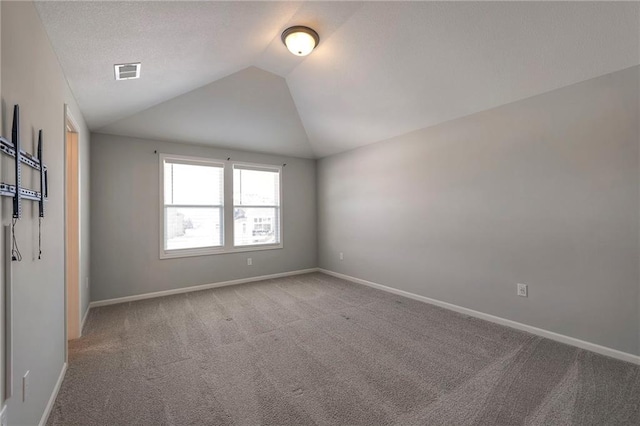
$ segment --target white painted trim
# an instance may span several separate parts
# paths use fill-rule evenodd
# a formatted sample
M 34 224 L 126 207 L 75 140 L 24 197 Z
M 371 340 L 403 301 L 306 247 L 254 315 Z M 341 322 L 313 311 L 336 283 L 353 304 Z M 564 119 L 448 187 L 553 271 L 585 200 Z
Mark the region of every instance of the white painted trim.
M 84 326 L 86 321 L 88 317 L 89 312 L 91 308 L 91 306 L 88 306 L 86 311 L 82 319 L 80 326 L 80 337 L 82 337 L 83 333 Z
M 90 308 L 110 305 L 135 301 L 166 296 L 197 291 L 246 283 L 265 280 L 317 272 L 319 268 L 312 268 L 308 269 L 273 274 L 226 281 L 174 289 L 136 295 L 104 300 L 96 301 L 90 303 Z
M 39 426 L 44 426 L 47 422 L 56 400 L 58 394 L 65 376 L 67 368 L 67 363 L 65 362 L 62 367 L 59 377 L 51 395 L 47 404 L 44 411 L 39 423 Z
M 159 209 L 159 257 L 161 260 L 165 259 L 208 255 L 223 254 L 225 251 L 225 237 L 224 228 L 226 222 L 224 200 L 224 195 L 226 192 L 226 166 L 224 161 L 219 159 L 159 153 Z M 214 167 L 219 167 L 222 171 L 222 191 L 223 201 L 221 205 L 203 205 L 202 207 L 221 208 L 221 218 L 223 227 L 221 235 L 223 246 L 193 248 L 174 250 L 166 250 L 164 246 L 165 240 L 165 231 L 166 209 L 164 197 L 165 198 L 164 165 L 167 160 L 176 160 L 181 164 L 200 165 Z
M 160 210 L 159 223 L 159 260 L 170 259 L 246 252 L 284 249 L 283 240 L 284 236 L 283 225 L 283 166 L 279 165 L 238 162 L 230 160 L 226 161 L 214 158 L 178 155 L 163 153 L 159 153 L 159 206 Z M 221 167 L 223 175 L 223 201 L 221 205 L 212 205 L 192 206 L 178 205 L 178 207 L 200 207 L 221 208 L 222 228 L 222 245 L 220 246 L 166 250 L 164 246 L 166 213 L 164 179 L 164 165 L 167 160 L 175 160 L 180 164 L 205 165 Z M 275 206 L 243 206 L 248 208 L 255 207 L 273 208 L 277 210 L 279 242 L 271 244 L 257 244 L 241 246 L 235 246 L 233 212 L 235 207 L 233 198 L 234 172 L 236 166 L 266 171 L 277 172 L 279 179 L 279 204 Z M 228 162 L 231 167 L 226 167 Z
M 218 248 L 207 248 L 185 249 L 176 249 L 165 252 L 160 255 L 160 259 L 170 259 L 201 256 L 226 254 L 272 250 L 284 249 L 282 244 L 265 244 L 261 245 L 246 246 L 246 248 L 240 248 L 240 247 L 229 249 L 225 249 L 222 245 Z
M 499 317 L 452 304 L 383 285 L 362 279 L 320 268 L 318 268 L 318 271 L 332 276 L 388 292 L 464 314 L 523 331 L 566 344 L 624 361 L 640 365 L 640 356 L 635 355 L 575 338 L 525 324 Z
M 77 121 L 76 121 L 71 112 L 71 110 L 68 104 L 64 104 L 65 112 L 65 134 L 67 130 L 68 131 L 75 133 L 79 133 L 80 132 L 80 128 Z M 67 123 L 70 123 L 72 128 L 68 127 Z

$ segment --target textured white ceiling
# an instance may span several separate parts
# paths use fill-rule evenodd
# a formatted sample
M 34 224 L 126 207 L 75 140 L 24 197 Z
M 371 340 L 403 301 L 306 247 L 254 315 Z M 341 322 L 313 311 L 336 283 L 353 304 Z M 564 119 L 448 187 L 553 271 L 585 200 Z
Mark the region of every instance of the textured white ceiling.
M 194 2 L 43 2 L 36 5 L 70 84 L 91 129 L 115 134 L 203 143 L 307 157 L 321 157 L 388 138 L 635 65 L 640 64 L 640 3 L 526 2 Z M 294 24 L 308 24 L 320 32 L 320 46 L 306 59 L 289 54 L 279 40 L 281 31 Z M 116 82 L 113 78 L 113 63 L 142 61 L 142 79 Z
M 50 1 L 35 3 L 55 51 L 89 126 L 95 129 L 243 69 L 253 64 L 288 20 L 299 8 L 300 3 L 236 2 L 126 2 L 95 1 L 67 2 Z M 113 64 L 141 61 L 141 80 L 114 81 Z

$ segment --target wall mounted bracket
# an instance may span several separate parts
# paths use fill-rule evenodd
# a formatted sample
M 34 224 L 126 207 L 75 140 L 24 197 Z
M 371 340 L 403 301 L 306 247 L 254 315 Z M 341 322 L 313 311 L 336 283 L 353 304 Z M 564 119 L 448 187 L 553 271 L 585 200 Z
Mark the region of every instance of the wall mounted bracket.
M 42 162 L 43 141 L 42 130 L 39 130 L 37 152 L 37 158 L 22 150 L 20 147 L 19 105 L 14 105 L 14 111 L 12 129 L 12 140 L 9 141 L 0 136 L 0 152 L 14 158 L 15 166 L 15 185 L 4 183 L 0 183 L 0 196 L 7 196 L 13 198 L 13 218 L 18 219 L 22 216 L 22 199 L 39 202 L 39 217 L 44 217 L 44 202 L 47 198 L 48 194 L 48 177 L 47 168 Z M 23 164 L 39 172 L 40 178 L 40 192 L 21 187 L 21 169 Z

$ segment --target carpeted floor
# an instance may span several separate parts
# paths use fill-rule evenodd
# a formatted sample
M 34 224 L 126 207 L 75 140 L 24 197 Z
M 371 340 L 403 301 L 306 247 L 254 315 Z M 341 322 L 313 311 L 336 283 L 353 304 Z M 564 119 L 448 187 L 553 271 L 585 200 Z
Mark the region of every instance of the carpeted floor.
M 640 425 L 640 367 L 518 331 L 321 274 L 310 274 L 91 309 L 83 338 L 71 343 L 68 370 L 48 425 L 308 425 Z

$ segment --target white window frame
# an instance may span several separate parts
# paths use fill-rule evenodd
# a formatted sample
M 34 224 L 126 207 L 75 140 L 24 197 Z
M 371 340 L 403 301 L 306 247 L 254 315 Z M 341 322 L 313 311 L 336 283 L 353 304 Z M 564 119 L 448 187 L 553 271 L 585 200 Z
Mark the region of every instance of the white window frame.
M 272 208 L 277 207 L 277 219 L 279 223 L 277 227 L 279 232 L 278 239 L 279 243 L 267 244 L 260 244 L 236 246 L 235 243 L 235 221 L 231 220 L 231 242 L 233 246 L 233 251 L 250 251 L 274 249 L 279 249 L 283 248 L 283 215 L 282 211 L 283 197 L 282 172 L 282 167 L 278 166 L 243 162 L 233 162 L 230 168 L 231 176 L 232 174 L 231 187 L 231 200 L 232 214 L 231 219 L 233 219 L 233 210 L 236 207 L 233 198 L 233 172 L 236 166 L 245 167 L 257 170 L 268 171 L 272 172 L 277 171 L 279 180 L 279 206 L 253 206 L 249 205 L 240 207 L 251 208 L 255 207 L 260 208 Z
M 224 252 L 225 232 L 225 224 L 226 220 L 225 209 L 226 205 L 225 201 L 224 193 L 226 182 L 226 167 L 225 162 L 220 160 L 197 157 L 167 154 L 159 154 L 159 161 L 160 207 L 160 224 L 159 233 L 160 239 L 159 243 L 160 249 L 160 259 L 206 255 L 220 253 Z M 166 207 L 164 198 L 165 194 L 164 181 L 164 165 L 166 160 L 175 160 L 184 164 L 194 165 L 213 166 L 222 168 L 222 176 L 223 180 L 222 185 L 223 193 L 221 209 L 221 215 L 222 223 L 221 236 L 222 246 L 215 246 L 167 250 L 164 245 L 165 241 L 165 233 Z M 189 206 L 192 207 L 209 207 L 208 205 L 198 206 Z
M 159 162 L 159 255 L 160 259 L 169 259 L 187 257 L 202 256 L 279 249 L 283 249 L 283 188 L 282 167 L 278 165 L 259 164 L 246 162 L 225 161 L 213 158 L 189 156 L 159 153 Z M 183 249 L 165 250 L 164 245 L 165 222 L 164 185 L 164 163 L 168 158 L 194 164 L 222 166 L 223 170 L 222 239 L 222 246 Z M 235 165 L 274 171 L 278 171 L 279 179 L 279 243 L 273 244 L 264 244 L 245 246 L 235 246 L 234 224 L 233 173 Z

